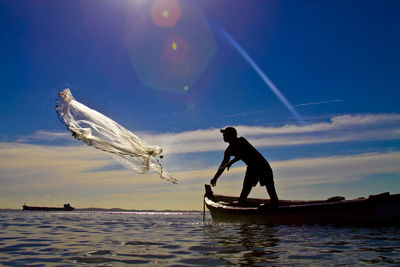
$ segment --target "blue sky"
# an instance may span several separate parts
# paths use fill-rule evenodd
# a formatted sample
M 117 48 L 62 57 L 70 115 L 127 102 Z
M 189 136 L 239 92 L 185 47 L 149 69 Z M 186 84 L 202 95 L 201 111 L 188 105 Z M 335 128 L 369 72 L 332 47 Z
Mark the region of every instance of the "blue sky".
M 0 78 L 2 82 L 0 104 L 0 208 L 19 208 L 22 203 L 47 204 L 70 202 L 77 207 L 103 206 L 108 207 L 170 209 L 200 209 L 203 187 L 213 176 L 226 146 L 217 129 L 230 125 L 238 127 L 239 134 L 250 140 L 272 164 L 279 197 L 289 199 L 313 199 L 341 195 L 349 198 L 388 191 L 400 194 L 400 107 L 397 102 L 400 97 L 400 3 L 396 1 L 305 1 L 207 1 L 155 1 L 133 0 L 99 1 L 22 1 L 0 0 L 0 24 L 2 31 L 0 46 Z M 164 166 L 180 181 L 177 186 L 158 179 L 155 174 L 139 175 L 121 167 L 112 157 L 81 144 L 72 138 L 58 119 L 54 109 L 57 92 L 68 87 L 77 100 L 111 118 L 150 143 L 162 146 L 165 152 Z M 217 28 L 223 28 L 242 48 L 288 100 L 307 124 L 301 125 L 229 40 Z M 239 195 L 245 166 L 237 164 L 220 178 L 215 192 L 233 195 Z M 254 188 L 253 196 L 267 197 L 265 189 Z

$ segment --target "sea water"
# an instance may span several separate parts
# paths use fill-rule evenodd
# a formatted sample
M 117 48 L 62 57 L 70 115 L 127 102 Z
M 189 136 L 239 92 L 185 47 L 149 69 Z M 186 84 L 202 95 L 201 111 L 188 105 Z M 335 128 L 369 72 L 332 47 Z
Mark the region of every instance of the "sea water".
M 106 212 L 102 211 L 52 212 L 0 211 L 0 266 L 119 266 L 134 265 L 157 266 L 227 266 L 232 265 L 255 266 L 348 266 L 372 264 L 383 265 L 400 265 L 400 226 L 396 225 L 383 226 L 351 227 L 328 225 L 295 225 L 277 226 L 242 224 L 215 224 L 207 213 L 205 222 L 201 212 Z

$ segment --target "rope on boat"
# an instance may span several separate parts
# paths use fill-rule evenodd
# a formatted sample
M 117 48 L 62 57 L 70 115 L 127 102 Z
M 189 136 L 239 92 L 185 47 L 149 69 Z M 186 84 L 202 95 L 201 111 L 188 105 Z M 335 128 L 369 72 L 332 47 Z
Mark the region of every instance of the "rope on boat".
M 205 215 L 205 199 L 203 196 L 203 222 L 204 224 L 206 220 Z

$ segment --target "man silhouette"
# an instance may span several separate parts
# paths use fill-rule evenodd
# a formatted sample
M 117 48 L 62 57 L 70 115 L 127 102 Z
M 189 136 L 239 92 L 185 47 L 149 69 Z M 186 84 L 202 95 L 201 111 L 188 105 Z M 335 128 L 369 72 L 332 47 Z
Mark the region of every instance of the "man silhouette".
M 261 186 L 265 185 L 271 201 L 271 205 L 276 207 L 279 206 L 279 200 L 275 189 L 272 170 L 267 160 L 243 137 L 238 137 L 236 129 L 232 127 L 227 127 L 219 131 L 223 134 L 223 140 L 229 144 L 224 153 L 224 157 L 214 177 L 210 182 L 212 186 L 215 186 L 218 179 L 225 169 L 226 168 L 230 168 L 232 164 L 240 160 L 246 163 L 247 167 L 246 173 L 244 179 L 242 191 L 240 195 L 239 202 L 242 206 L 246 201 L 247 197 L 254 186 L 259 182 Z M 230 160 L 231 156 L 235 157 L 231 160 Z

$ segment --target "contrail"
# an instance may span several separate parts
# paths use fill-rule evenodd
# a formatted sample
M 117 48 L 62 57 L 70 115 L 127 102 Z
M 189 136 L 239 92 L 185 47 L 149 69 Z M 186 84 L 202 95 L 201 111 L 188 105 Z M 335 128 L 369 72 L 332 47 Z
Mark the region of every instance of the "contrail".
M 222 27 L 217 24 L 216 25 L 217 28 L 224 36 L 237 50 L 244 58 L 253 68 L 257 73 L 269 87 L 278 98 L 287 108 L 292 114 L 299 122 L 302 125 L 306 125 L 305 121 L 303 119 L 297 111 L 275 85 L 268 77 L 259 67 L 254 61 L 247 53 Z

